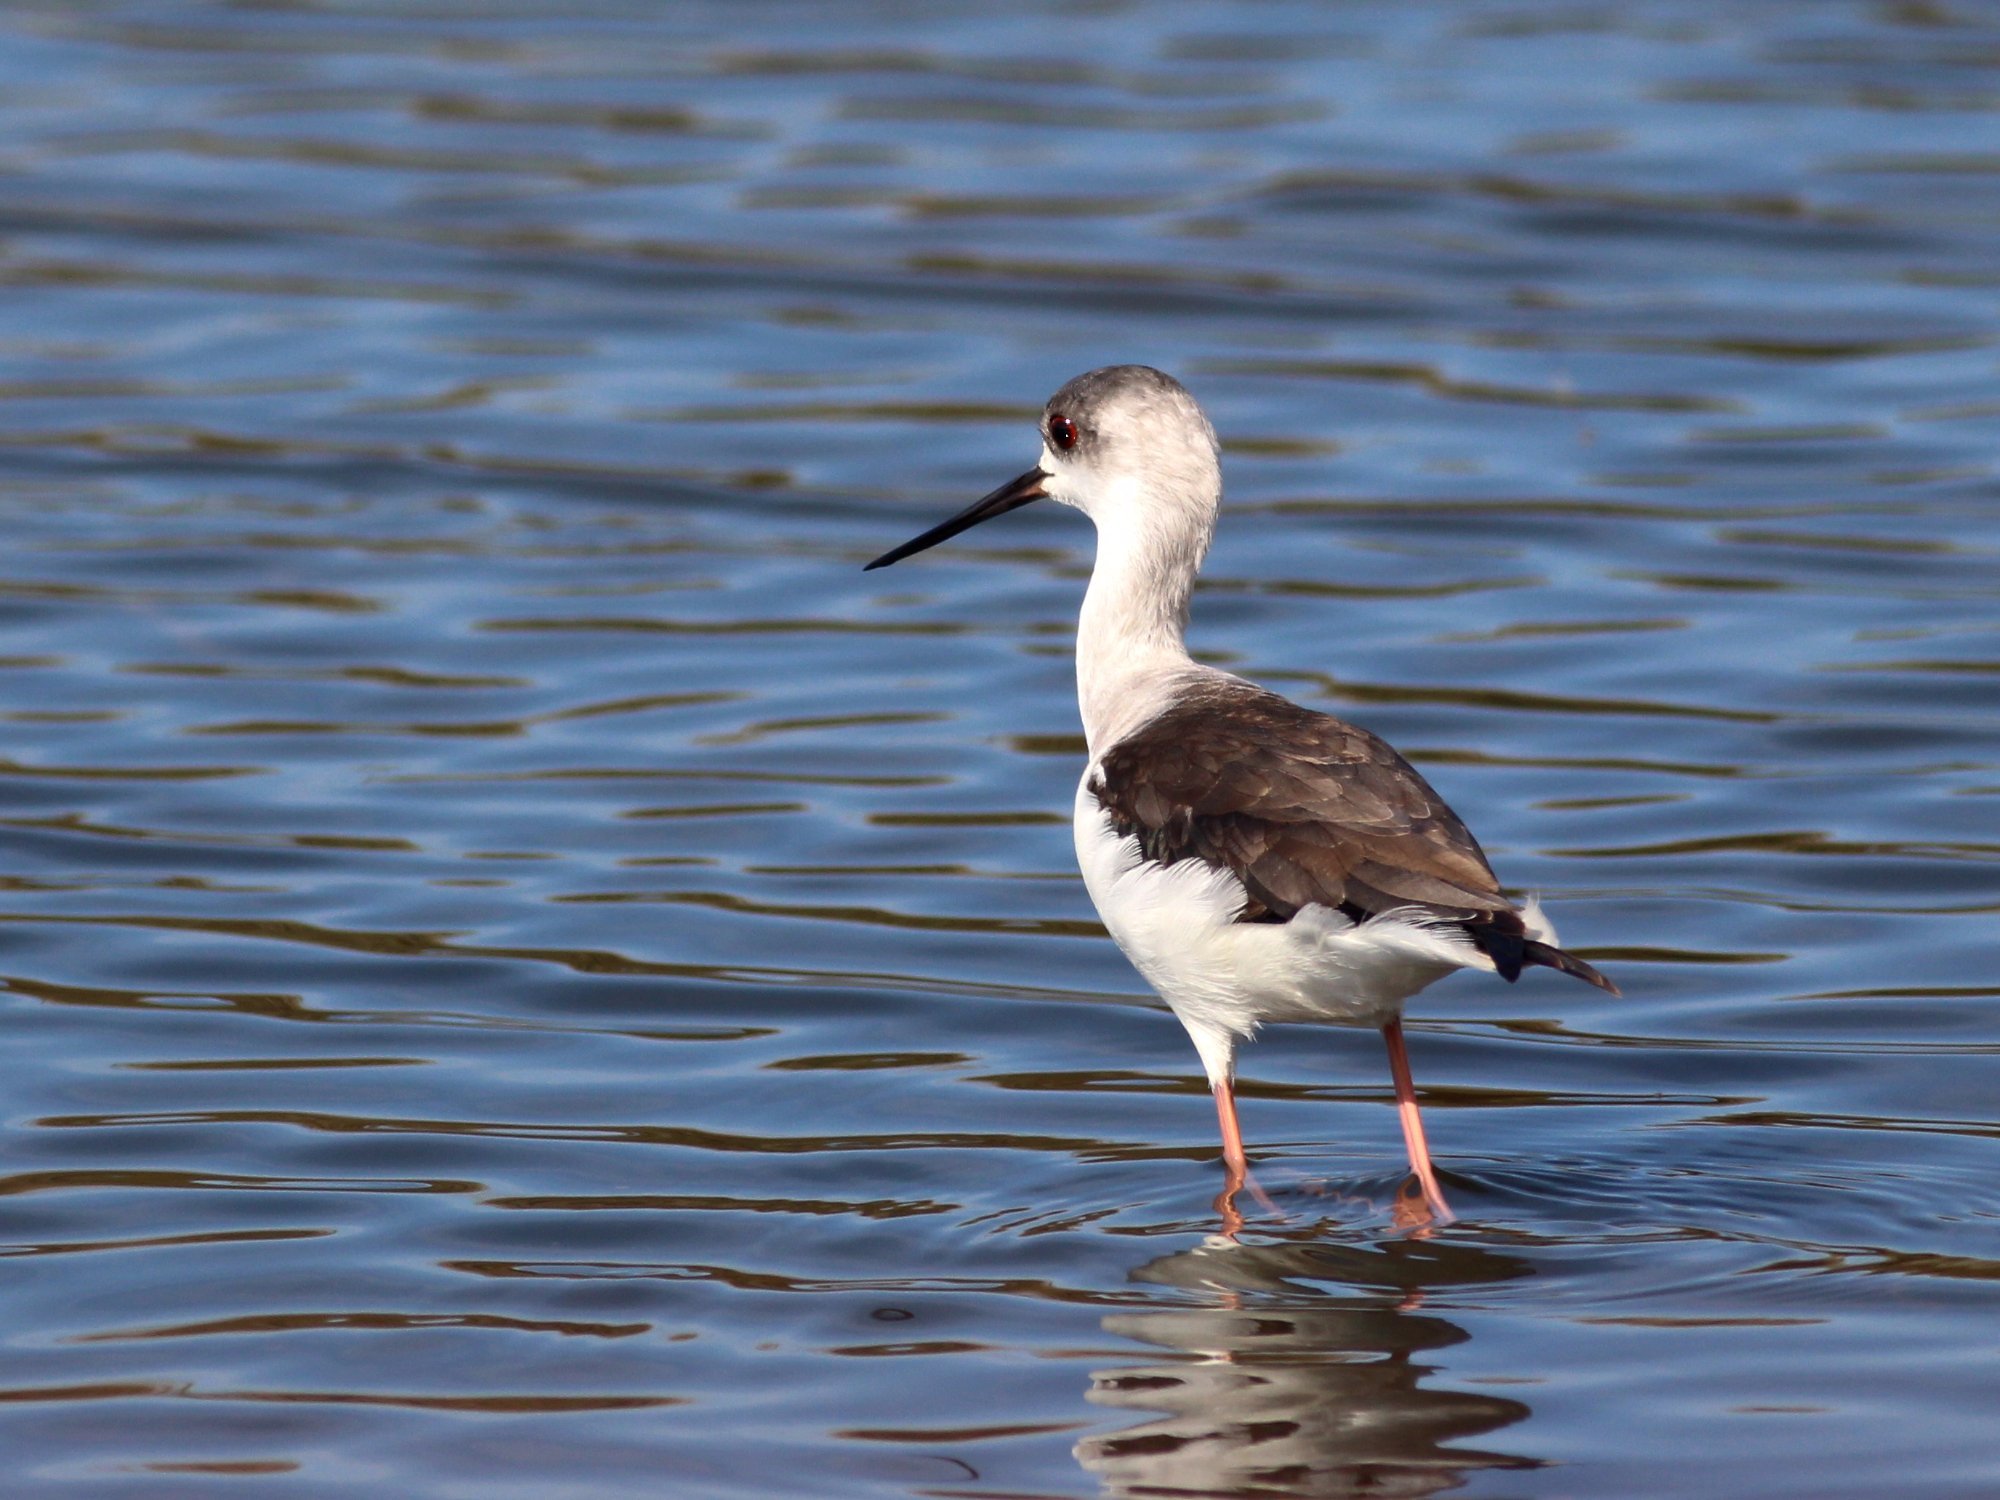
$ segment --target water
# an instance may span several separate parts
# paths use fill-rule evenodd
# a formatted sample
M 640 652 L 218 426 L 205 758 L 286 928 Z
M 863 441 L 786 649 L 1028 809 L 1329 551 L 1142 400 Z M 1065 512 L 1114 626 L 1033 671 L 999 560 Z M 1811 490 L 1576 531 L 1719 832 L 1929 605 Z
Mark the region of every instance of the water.
M 0 790 L 0 975 L 8 1043 L 0 1427 L 12 1496 L 1428 1495 L 1972 1496 L 2000 1489 L 1993 1326 L 2000 1275 L 1996 367 L 2000 338 L 2000 12 L 1985 4 L 970 5 L 23 3 L 0 12 Z M 1540 972 L 1515 987 L 1462 975 L 1412 1007 L 1412 1059 L 1460 1225 L 1414 1238 L 1390 1220 L 1402 1159 L 1377 1037 L 1276 1029 L 1245 1055 L 1244 1123 L 1282 1217 L 1214 1243 L 1214 1125 L 1192 1050 L 1094 924 L 1064 826 L 1080 748 L 1066 653 L 1091 541 L 1076 516 L 1037 506 L 884 574 L 858 566 L 1028 465 L 1040 400 L 1070 374 L 1118 359 L 1160 363 L 1190 381 L 1228 439 L 1226 517 L 1196 610 L 1201 653 L 1384 733 L 1411 753 L 1625 1000 Z

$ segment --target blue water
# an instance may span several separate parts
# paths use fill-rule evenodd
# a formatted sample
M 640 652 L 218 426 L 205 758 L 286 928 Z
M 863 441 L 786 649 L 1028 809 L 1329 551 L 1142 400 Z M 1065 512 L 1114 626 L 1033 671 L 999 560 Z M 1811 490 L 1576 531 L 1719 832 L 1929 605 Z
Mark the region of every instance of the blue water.
M 364 1497 L 1340 1495 L 1958 1497 L 1999 1491 L 2000 613 L 2000 10 L 1981 3 L 958 4 L 23 2 L 0 18 L 0 1000 L 9 1039 L 0 1213 L 1 1421 L 10 1496 Z M 1412 1236 L 1389 1213 L 1403 1161 L 1378 1037 L 1275 1027 L 1243 1058 L 1244 1125 L 1278 1213 L 1217 1241 L 1214 1121 L 1193 1051 L 1097 926 L 1073 866 L 1066 817 L 1081 754 L 1068 651 L 1092 539 L 1074 514 L 1036 506 L 886 573 L 859 565 L 1029 465 L 1041 400 L 1071 374 L 1109 361 L 1155 362 L 1187 380 L 1224 433 L 1229 500 L 1195 611 L 1199 654 L 1385 734 L 1413 757 L 1624 1000 L 1551 975 L 1453 978 L 1412 1005 L 1410 1050 L 1458 1225 Z

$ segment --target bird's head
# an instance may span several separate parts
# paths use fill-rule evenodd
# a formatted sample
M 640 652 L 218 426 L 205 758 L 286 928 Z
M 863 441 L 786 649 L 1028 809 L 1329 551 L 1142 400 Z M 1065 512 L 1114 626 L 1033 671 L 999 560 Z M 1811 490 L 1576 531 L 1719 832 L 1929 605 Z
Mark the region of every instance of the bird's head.
M 926 549 L 994 517 L 1045 497 L 1080 510 L 1095 520 L 1101 534 L 1113 530 L 1129 535 L 1158 534 L 1196 538 L 1203 548 L 1212 529 L 1220 495 L 1219 447 L 1212 427 L 1188 391 L 1172 377 L 1145 365 L 1118 365 L 1092 370 L 1069 381 L 1046 403 L 1039 426 L 1043 449 L 1037 466 L 996 489 L 965 510 L 867 564 L 869 569 L 885 566 Z

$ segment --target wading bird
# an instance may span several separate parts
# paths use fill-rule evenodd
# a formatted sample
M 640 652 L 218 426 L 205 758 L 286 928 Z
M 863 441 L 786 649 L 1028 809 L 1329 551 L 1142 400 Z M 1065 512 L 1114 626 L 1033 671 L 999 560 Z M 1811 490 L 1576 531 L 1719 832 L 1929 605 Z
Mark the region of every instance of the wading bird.
M 1513 982 L 1527 966 L 1546 966 L 1618 993 L 1594 967 L 1559 948 L 1534 902 L 1518 908 L 1503 893 L 1476 839 L 1421 775 L 1377 735 L 1191 659 L 1183 642 L 1193 582 L 1213 535 L 1222 489 L 1214 428 L 1181 383 L 1151 367 L 1128 365 L 1095 369 L 1068 382 L 1045 405 L 1040 462 L 963 511 L 866 565 L 878 569 L 1043 497 L 1082 510 L 1095 524 L 1099 544 L 1075 642 L 1078 692 L 1089 758 L 1074 801 L 1074 845 L 1089 894 L 1114 940 L 1189 1031 L 1217 1101 L 1226 1174 L 1217 1206 L 1232 1229 L 1241 1223 L 1233 1202 L 1248 1173 L 1232 1087 L 1236 1048 L 1267 1021 L 1376 1026 L 1385 1038 L 1410 1163 L 1428 1214 L 1450 1218 L 1424 1138 L 1400 1021 L 1408 997 L 1459 967 L 1493 971 Z

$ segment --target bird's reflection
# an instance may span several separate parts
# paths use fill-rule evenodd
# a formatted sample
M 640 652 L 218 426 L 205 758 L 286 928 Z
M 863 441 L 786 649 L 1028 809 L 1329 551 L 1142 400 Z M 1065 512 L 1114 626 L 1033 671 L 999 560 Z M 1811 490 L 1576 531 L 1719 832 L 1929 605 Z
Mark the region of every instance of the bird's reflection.
M 1427 1290 L 1512 1280 L 1530 1273 L 1525 1261 L 1476 1248 L 1417 1241 L 1361 1246 L 1297 1243 L 1249 1245 L 1219 1238 L 1139 1267 L 1133 1279 L 1210 1293 L 1208 1305 L 1109 1314 L 1103 1326 L 1115 1335 L 1196 1358 L 1094 1371 L 1091 1401 L 1162 1416 L 1076 1445 L 1076 1457 L 1114 1495 L 1425 1496 L 1458 1486 L 1469 1470 L 1539 1467 L 1536 1459 L 1449 1445 L 1515 1423 L 1530 1413 L 1520 1400 L 1426 1385 L 1436 1368 L 1423 1357 L 1469 1338 L 1462 1327 L 1417 1309 Z

